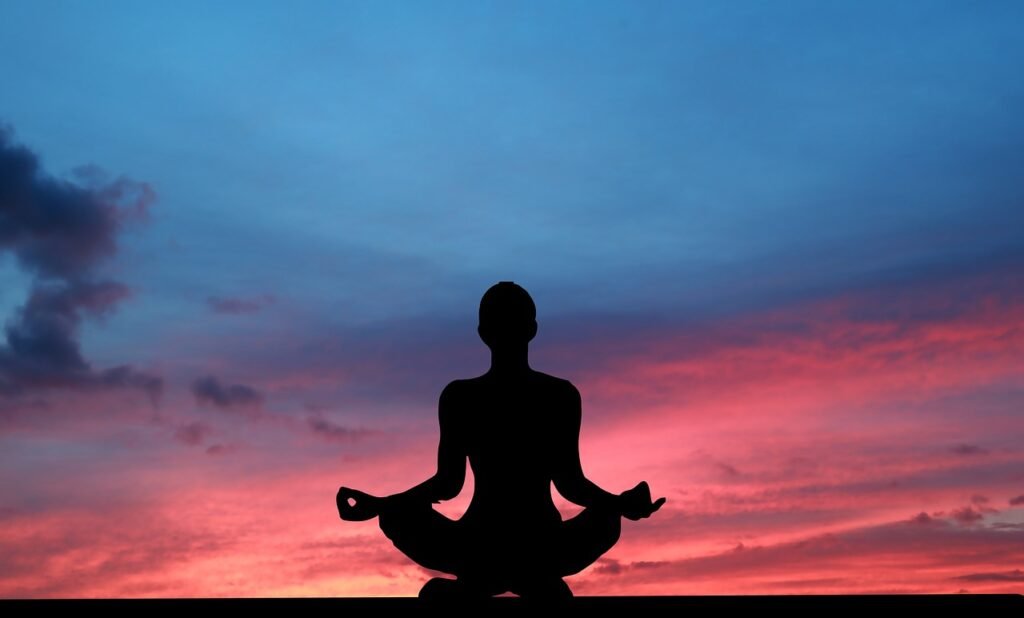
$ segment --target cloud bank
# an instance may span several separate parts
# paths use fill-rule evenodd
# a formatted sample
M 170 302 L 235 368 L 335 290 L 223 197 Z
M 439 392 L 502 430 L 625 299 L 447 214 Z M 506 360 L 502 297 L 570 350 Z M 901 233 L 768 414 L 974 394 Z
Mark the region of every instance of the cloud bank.
M 124 178 L 109 180 L 94 166 L 77 169 L 75 181 L 59 179 L 44 172 L 37 156 L 27 148 L 14 142 L 10 129 L 0 129 L 0 252 L 13 254 L 21 268 L 33 277 L 26 301 L 6 323 L 0 348 L 0 400 L 23 397 L 54 389 L 94 390 L 128 388 L 144 391 L 155 404 L 163 390 L 162 378 L 126 365 L 103 369 L 94 368 L 81 351 L 80 332 L 83 319 L 108 316 L 131 292 L 127 285 L 102 277 L 101 266 L 117 254 L 117 239 L 127 221 L 143 218 L 156 195 L 149 185 Z

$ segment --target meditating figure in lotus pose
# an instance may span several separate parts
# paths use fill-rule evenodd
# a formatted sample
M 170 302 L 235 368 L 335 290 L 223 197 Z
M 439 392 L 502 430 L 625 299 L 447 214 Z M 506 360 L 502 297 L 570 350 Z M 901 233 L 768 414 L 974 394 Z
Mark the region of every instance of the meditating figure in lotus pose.
M 634 520 L 648 517 L 666 501 L 663 497 L 654 502 L 645 481 L 619 495 L 607 492 L 585 477 L 579 457 L 581 395 L 571 382 L 533 370 L 528 364 L 528 345 L 537 332 L 534 301 L 522 287 L 507 281 L 491 286 L 480 301 L 478 334 L 491 351 L 491 369 L 479 377 L 450 382 L 439 398 L 440 439 L 436 473 L 431 478 L 401 493 L 382 498 L 342 486 L 335 497 L 341 519 L 359 521 L 379 517 L 380 528 L 398 549 L 425 568 L 455 575 L 456 579 L 434 578 L 420 590 L 420 597 L 481 597 L 510 592 L 526 597 L 557 598 L 573 595 L 562 578 L 579 572 L 611 548 L 619 539 L 621 516 Z M 456 497 L 463 487 L 467 457 L 473 470 L 476 488 L 465 515 L 454 521 L 434 510 L 431 504 Z M 552 481 L 562 497 L 586 508 L 574 518 L 563 521 L 550 496 Z

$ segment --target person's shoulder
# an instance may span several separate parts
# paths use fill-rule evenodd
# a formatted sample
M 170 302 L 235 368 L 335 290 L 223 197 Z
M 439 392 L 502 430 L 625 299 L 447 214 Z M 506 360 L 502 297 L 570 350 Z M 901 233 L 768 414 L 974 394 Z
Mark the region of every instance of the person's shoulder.
M 535 371 L 535 377 L 547 387 L 568 398 L 580 398 L 579 392 L 575 385 L 569 380 L 541 372 Z
M 442 390 L 440 397 L 441 401 L 456 402 L 473 396 L 473 393 L 477 391 L 480 385 L 480 377 L 456 379 L 449 382 Z
M 463 411 L 467 404 L 467 391 L 466 380 L 457 380 L 450 381 L 442 390 L 438 402 L 438 408 L 442 424 L 451 427 L 453 423 L 462 423 L 459 419 L 463 419 Z
M 468 384 L 472 379 L 456 379 L 451 381 L 442 389 L 441 396 L 442 399 L 456 397 L 467 389 Z

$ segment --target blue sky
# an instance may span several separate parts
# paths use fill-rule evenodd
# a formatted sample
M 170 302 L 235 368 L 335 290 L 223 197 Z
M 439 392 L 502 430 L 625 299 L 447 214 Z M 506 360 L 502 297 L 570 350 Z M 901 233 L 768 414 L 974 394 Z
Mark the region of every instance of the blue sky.
M 519 279 L 559 309 L 636 309 L 705 301 L 734 287 L 723 278 L 752 286 L 766 271 L 796 267 L 793 287 L 1018 242 L 1022 218 L 1014 196 L 1023 84 L 1016 78 L 1024 53 L 1015 25 L 1021 11 L 1015 3 L 787 3 L 783 4 L 625 3 L 359 3 L 122 4 L 6 3 L 0 33 L 6 43 L 0 65 L 8 85 L 0 102 L 4 119 L 57 173 L 89 161 L 152 184 L 160 195 L 152 226 L 127 239 L 132 257 L 122 268 L 143 291 L 133 312 L 145 312 L 214 295 L 273 294 L 321 304 L 323 314 L 345 321 L 457 309 L 497 279 Z M 991 191 L 993 202 L 980 204 L 969 196 Z

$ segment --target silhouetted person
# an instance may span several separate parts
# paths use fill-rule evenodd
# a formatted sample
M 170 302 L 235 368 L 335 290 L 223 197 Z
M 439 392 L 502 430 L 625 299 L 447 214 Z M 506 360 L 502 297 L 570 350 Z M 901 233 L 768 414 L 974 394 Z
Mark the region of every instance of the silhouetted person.
M 510 591 L 523 596 L 546 597 L 572 596 L 562 578 L 579 572 L 612 547 L 619 537 L 621 515 L 634 520 L 648 517 L 664 503 L 664 497 L 653 503 L 646 482 L 616 496 L 588 480 L 582 471 L 578 445 L 581 420 L 581 397 L 572 382 L 532 370 L 528 363 L 528 345 L 537 332 L 534 303 L 526 291 L 512 282 L 499 282 L 485 293 L 480 304 L 478 333 L 492 352 L 490 370 L 477 378 L 451 381 L 444 389 L 439 400 L 440 440 L 436 475 L 406 491 L 386 497 L 377 497 L 342 486 L 336 497 L 341 519 L 359 521 L 379 516 L 380 528 L 399 550 L 424 567 L 456 575 L 456 580 L 434 578 L 419 592 L 422 597 L 461 596 L 488 596 Z M 467 457 L 474 471 L 475 491 L 464 517 L 454 521 L 432 509 L 432 503 L 455 498 L 463 487 Z M 577 516 L 564 522 L 551 499 L 551 481 L 563 497 L 586 508 Z

